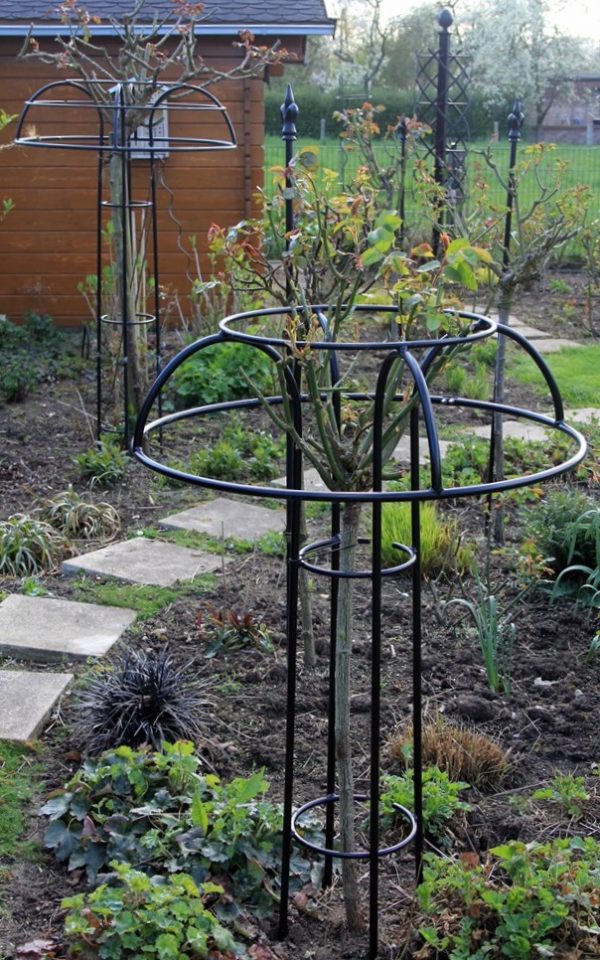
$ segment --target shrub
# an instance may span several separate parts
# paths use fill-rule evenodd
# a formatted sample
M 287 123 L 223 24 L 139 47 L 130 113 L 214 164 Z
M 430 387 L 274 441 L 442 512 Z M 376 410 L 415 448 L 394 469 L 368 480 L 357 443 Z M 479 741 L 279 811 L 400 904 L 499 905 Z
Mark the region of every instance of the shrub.
M 106 749 L 124 744 L 134 748 L 148 743 L 158 750 L 165 740 L 197 739 L 201 736 L 203 722 L 207 717 L 209 701 L 206 695 L 207 682 L 193 677 L 188 667 L 177 668 L 167 651 L 156 654 L 129 651 L 106 670 L 93 676 L 79 702 L 78 734 L 90 752 L 96 754 Z
M 563 774 L 559 772 L 552 778 L 547 787 L 537 789 L 530 798 L 534 801 L 546 801 L 560 808 L 571 818 L 578 819 L 582 817 L 585 806 L 590 799 L 590 795 L 586 789 L 584 776 L 575 776 L 571 773 Z
M 73 488 L 69 488 L 42 502 L 39 507 L 39 516 L 46 522 L 70 538 L 89 540 L 114 537 L 120 529 L 120 519 L 116 510 L 108 502 L 94 503 L 82 498 Z
M 595 499 L 580 491 L 570 488 L 553 490 L 548 495 L 544 504 L 529 513 L 526 522 L 529 533 L 542 553 L 549 561 L 557 575 L 567 567 L 573 565 L 581 565 L 593 568 L 597 566 L 600 553 L 600 510 Z
M 222 651 L 230 652 L 251 647 L 267 653 L 273 652 L 273 646 L 266 626 L 258 621 L 251 612 L 238 614 L 233 610 L 219 610 L 209 607 L 206 613 L 199 611 L 196 615 L 196 622 L 199 638 L 207 643 L 205 654 L 207 658 L 213 657 Z
M 268 390 L 273 382 L 272 372 L 273 365 L 262 351 L 245 344 L 230 342 L 225 342 L 216 346 L 207 348 L 196 354 L 178 368 L 173 377 L 176 405 L 181 408 L 221 402 L 255 395 L 254 386 L 262 393 Z
M 64 537 L 53 527 L 44 521 L 25 514 L 15 514 L 4 521 L 0 521 L 0 574 L 5 576 L 22 577 L 38 574 L 43 570 L 53 566 L 68 549 L 68 544 Z
M 90 487 L 99 486 L 110 487 L 124 478 L 127 464 L 127 457 L 117 438 L 111 438 L 102 441 L 73 458 L 79 468 L 82 478 L 89 482 Z
M 284 440 L 276 441 L 266 433 L 249 429 L 239 424 L 231 424 L 223 429 L 221 439 L 212 447 L 200 450 L 193 454 L 190 461 L 190 469 L 197 474 L 218 479 L 240 480 L 244 479 L 271 480 L 280 470 L 278 461 L 284 454 Z
M 471 805 L 461 799 L 460 794 L 470 786 L 467 782 L 453 782 L 445 772 L 435 766 L 423 768 L 423 825 L 426 834 L 442 845 L 448 845 L 449 839 L 447 832 L 452 820 L 460 814 L 471 810 Z M 414 796 L 413 773 L 412 769 L 399 776 L 389 774 L 382 776 L 382 788 L 380 797 L 381 809 L 381 822 L 384 829 L 392 826 L 400 816 L 393 804 L 398 804 L 410 810 L 414 810 Z
M 198 475 L 217 479 L 239 480 L 243 475 L 245 466 L 243 458 L 239 451 L 226 439 L 221 439 L 212 448 L 202 449 L 193 454 L 190 460 L 190 470 Z
M 417 955 L 425 960 L 438 957 L 506 959 L 521 960 L 541 956 L 596 956 L 600 926 L 600 845 L 595 839 L 575 837 L 543 843 L 511 842 L 493 849 L 484 863 L 474 865 L 472 856 L 457 860 L 427 855 L 424 878 L 417 891 L 423 922 L 418 931 L 422 945 Z
M 38 378 L 26 354 L 21 351 L 17 351 L 7 356 L 3 356 L 0 366 L 0 400 L 8 403 L 24 401 L 38 383 Z
M 221 950 L 237 950 L 233 935 L 220 924 L 215 915 L 206 905 L 208 899 L 213 901 L 223 892 L 223 888 L 213 883 L 196 884 L 189 875 L 179 873 L 167 878 L 150 877 L 126 864 L 114 863 L 118 879 L 116 884 L 103 884 L 89 894 L 80 894 L 63 900 L 61 906 L 69 911 L 65 921 L 65 932 L 74 950 L 87 956 L 90 950 L 101 960 L 137 960 L 141 957 L 160 960 L 181 960 L 185 958 L 207 958 L 212 947 Z
M 425 502 L 421 506 L 420 516 L 421 528 L 421 569 L 424 576 L 434 577 L 443 572 L 448 573 L 453 571 L 464 572 L 470 568 L 473 560 L 473 553 L 471 548 L 461 543 L 457 524 L 450 520 L 445 521 L 440 519 L 438 509 L 434 503 Z M 391 566 L 397 564 L 401 555 L 394 547 L 393 543 L 410 544 L 412 540 L 410 504 L 405 502 L 384 504 L 382 512 L 382 556 L 384 563 Z
M 486 736 L 461 724 L 449 720 L 439 713 L 422 726 L 422 757 L 424 766 L 434 766 L 445 772 L 452 781 L 466 781 L 479 788 L 495 787 L 509 768 L 508 755 L 502 747 Z M 410 725 L 392 735 L 387 744 L 387 752 L 392 762 L 403 767 L 412 765 L 412 726 Z
M 125 862 L 152 875 L 165 875 L 181 871 L 190 874 L 196 884 L 210 881 L 215 875 L 234 899 L 229 914 L 234 918 L 245 905 L 266 916 L 277 897 L 281 849 L 282 809 L 264 798 L 268 785 L 261 772 L 223 784 L 216 775 L 205 773 L 191 743 L 181 742 L 171 745 L 164 743 L 160 751 L 136 750 L 123 746 L 85 763 L 62 790 L 55 791 L 39 812 L 51 819 L 45 833 L 45 844 L 69 870 L 85 868 L 89 882 L 94 882 L 99 871 L 112 861 Z M 297 850 L 292 858 L 292 885 L 295 889 L 309 881 L 309 864 Z

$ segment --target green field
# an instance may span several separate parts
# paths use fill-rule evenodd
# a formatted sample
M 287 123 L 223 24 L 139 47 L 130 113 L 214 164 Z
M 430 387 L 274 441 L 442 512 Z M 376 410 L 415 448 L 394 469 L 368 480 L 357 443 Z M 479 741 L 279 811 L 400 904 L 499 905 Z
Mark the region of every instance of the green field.
M 600 146 L 585 147 L 561 144 L 549 152 L 547 169 L 553 168 L 556 157 L 566 161 L 568 165 L 563 178 L 564 187 L 583 183 L 590 187 L 593 195 L 590 215 L 600 217 Z M 360 162 L 358 154 L 343 152 L 340 139 L 328 138 L 322 144 L 312 140 L 299 139 L 295 146 L 295 151 L 311 146 L 318 148 L 321 167 L 332 169 L 339 172 L 345 183 L 350 182 Z M 490 203 L 501 205 L 505 202 L 505 192 L 495 176 L 483 162 L 479 154 L 491 145 L 485 141 L 476 141 L 469 146 L 468 182 L 481 172 L 490 183 Z M 273 177 L 270 171 L 272 167 L 284 165 L 284 145 L 278 136 L 268 135 L 265 139 L 265 189 L 269 195 L 273 188 Z M 412 194 L 412 168 L 409 163 L 406 182 L 406 217 L 409 224 L 417 217 L 418 209 Z M 509 142 L 492 143 L 494 157 L 501 174 L 506 177 L 509 157 Z M 523 180 L 520 195 L 523 204 L 531 199 L 535 190 L 535 181 L 533 175 Z M 375 143 L 375 152 L 380 162 L 386 163 L 386 145 Z M 523 143 L 519 145 L 518 158 L 523 156 L 527 145 Z M 541 168 L 541 175 L 544 180 L 543 164 Z

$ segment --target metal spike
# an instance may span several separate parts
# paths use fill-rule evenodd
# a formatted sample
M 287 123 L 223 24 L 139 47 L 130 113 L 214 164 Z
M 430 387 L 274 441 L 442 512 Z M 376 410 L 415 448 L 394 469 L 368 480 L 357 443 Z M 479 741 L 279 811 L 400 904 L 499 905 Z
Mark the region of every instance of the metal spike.
M 445 8 L 440 12 L 438 19 L 438 24 L 444 31 L 448 31 L 453 22 L 453 17 L 449 9 Z
M 282 120 L 282 139 L 285 141 L 293 141 L 297 139 L 296 121 L 299 113 L 299 109 L 295 101 L 292 89 L 290 84 L 288 84 L 284 101 L 280 107 L 280 112 Z
M 521 131 L 524 120 L 524 115 L 521 109 L 521 101 L 517 98 L 514 102 L 513 108 L 507 119 L 508 123 L 508 137 L 509 141 L 518 141 L 521 137 Z

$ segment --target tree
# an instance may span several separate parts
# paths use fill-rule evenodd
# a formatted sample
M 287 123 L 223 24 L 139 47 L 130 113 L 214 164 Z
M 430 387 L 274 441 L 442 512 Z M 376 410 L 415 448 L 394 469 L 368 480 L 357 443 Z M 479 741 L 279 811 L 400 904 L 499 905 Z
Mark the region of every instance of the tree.
M 465 29 L 465 52 L 471 57 L 472 65 L 471 74 L 474 84 L 481 88 L 488 107 L 497 107 L 517 96 L 523 101 L 526 114 L 531 117 L 537 134 L 546 114 L 557 97 L 568 92 L 574 77 L 586 67 L 587 50 L 585 41 L 564 34 L 551 24 L 551 0 L 483 0 L 471 9 L 469 21 Z
M 417 70 L 417 54 L 426 52 L 427 48 L 434 48 L 437 44 L 437 15 L 440 5 L 433 2 L 427 2 L 400 18 L 396 18 L 388 24 L 387 31 L 386 58 L 381 70 L 379 80 L 382 85 L 404 90 L 414 90 Z

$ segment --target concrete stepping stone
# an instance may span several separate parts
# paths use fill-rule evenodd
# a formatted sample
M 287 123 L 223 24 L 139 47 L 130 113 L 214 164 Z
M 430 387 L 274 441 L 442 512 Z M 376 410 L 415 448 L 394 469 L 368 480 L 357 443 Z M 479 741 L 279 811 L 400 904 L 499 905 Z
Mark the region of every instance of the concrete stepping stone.
M 558 338 L 549 338 L 547 339 L 540 339 L 535 341 L 534 345 L 538 352 L 543 354 L 556 353 L 564 349 L 579 348 L 583 346 L 582 344 L 574 340 Z
M 304 471 L 304 489 L 308 491 L 316 491 L 321 492 L 329 490 L 321 478 L 316 468 L 309 468 Z M 285 475 L 272 481 L 273 486 L 285 487 L 287 483 L 286 475 Z
M 548 436 L 548 432 L 546 428 L 541 425 L 532 422 L 512 420 L 507 420 L 503 422 L 503 434 L 504 438 L 511 437 L 521 439 L 528 441 L 543 442 L 547 440 Z M 490 438 L 491 428 L 491 424 L 486 424 L 470 429 L 467 433 L 488 439 Z
M 0 740 L 22 743 L 35 739 L 41 731 L 57 700 L 65 691 L 73 678 L 72 673 L 59 673 L 16 671 L 0 671 Z
M 406 435 L 401 438 L 392 455 L 392 459 L 405 463 L 410 463 L 410 437 Z M 426 437 L 421 437 L 419 445 L 419 463 L 422 465 L 429 463 L 429 451 Z M 451 443 L 450 441 L 440 440 L 439 443 L 441 456 L 444 457 Z
M 8 596 L 0 605 L 0 653 L 7 655 L 44 662 L 56 661 L 64 657 L 79 659 L 103 656 L 135 620 L 136 612 L 129 609 L 41 597 L 30 597 L 14 594 Z
M 191 580 L 200 574 L 217 570 L 231 559 L 218 555 L 182 547 L 172 543 L 140 537 L 115 543 L 96 551 L 75 557 L 63 562 L 62 569 L 65 573 L 85 573 L 100 576 L 113 577 L 125 581 L 148 585 L 170 586 L 180 580 Z
M 253 541 L 270 532 L 282 532 L 285 527 L 285 513 L 252 503 L 237 501 L 225 498 L 216 498 L 160 520 L 158 525 L 167 529 L 180 529 L 196 531 L 218 538 L 235 538 Z
M 588 424 L 595 420 L 600 421 L 600 408 L 588 407 L 587 408 L 571 409 L 565 411 L 565 421 L 568 423 L 572 422 L 582 424 Z
M 513 316 L 511 316 L 509 320 L 509 326 L 514 330 L 524 336 L 528 339 L 533 340 L 545 339 L 549 337 L 548 332 L 526 323 Z M 489 318 L 498 323 L 499 319 L 498 314 L 491 314 Z

